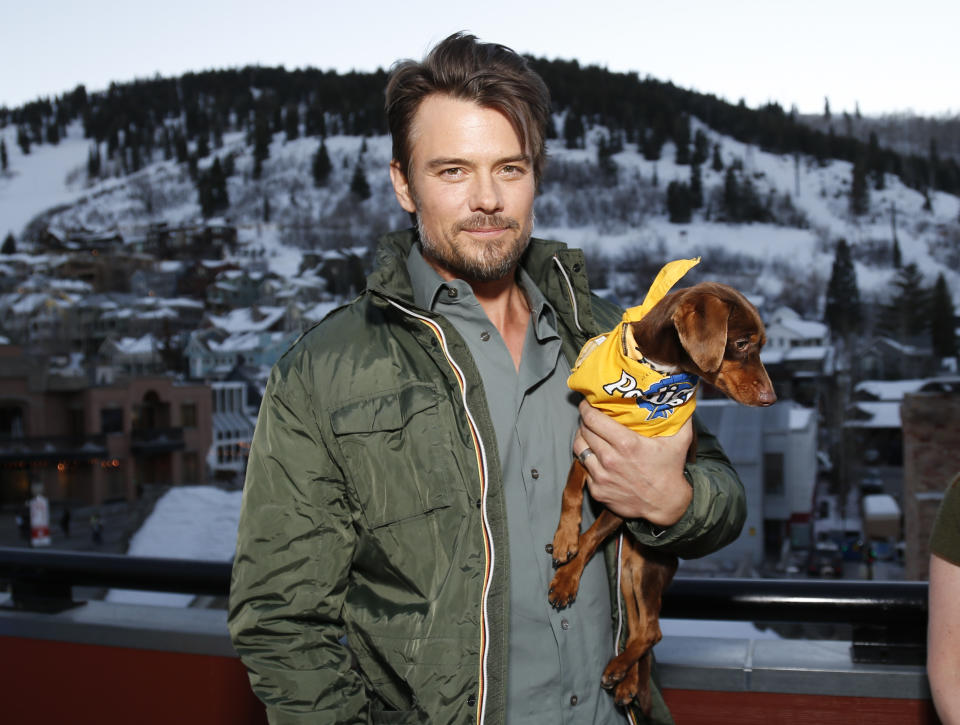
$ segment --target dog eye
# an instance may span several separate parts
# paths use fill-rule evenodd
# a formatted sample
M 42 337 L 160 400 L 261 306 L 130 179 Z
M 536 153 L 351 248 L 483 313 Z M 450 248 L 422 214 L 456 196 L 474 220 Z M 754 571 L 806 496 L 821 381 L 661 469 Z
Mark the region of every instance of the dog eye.
M 735 341 L 735 346 L 738 351 L 741 351 L 747 348 L 750 340 L 743 338 Z

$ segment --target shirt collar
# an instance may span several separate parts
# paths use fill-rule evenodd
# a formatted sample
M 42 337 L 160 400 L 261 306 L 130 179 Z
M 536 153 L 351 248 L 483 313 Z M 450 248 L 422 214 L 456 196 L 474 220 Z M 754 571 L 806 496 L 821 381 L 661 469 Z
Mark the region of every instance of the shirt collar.
M 411 281 L 415 302 L 419 307 L 434 312 L 441 300 L 452 302 L 473 298 L 472 290 L 467 282 L 458 278 L 447 283 L 427 262 L 422 256 L 419 241 L 411 247 L 406 264 Z M 518 272 L 518 281 L 524 291 L 536 323 L 534 330 L 539 343 L 559 336 L 556 327 L 556 315 L 555 311 L 526 271 L 520 266 Z

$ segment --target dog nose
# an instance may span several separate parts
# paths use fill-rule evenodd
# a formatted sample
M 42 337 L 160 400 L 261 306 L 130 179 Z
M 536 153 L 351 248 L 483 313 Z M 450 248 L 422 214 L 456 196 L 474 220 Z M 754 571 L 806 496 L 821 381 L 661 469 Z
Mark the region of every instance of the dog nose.
M 773 404 L 777 401 L 777 397 L 772 388 L 759 391 L 757 396 L 758 404 L 765 407 Z

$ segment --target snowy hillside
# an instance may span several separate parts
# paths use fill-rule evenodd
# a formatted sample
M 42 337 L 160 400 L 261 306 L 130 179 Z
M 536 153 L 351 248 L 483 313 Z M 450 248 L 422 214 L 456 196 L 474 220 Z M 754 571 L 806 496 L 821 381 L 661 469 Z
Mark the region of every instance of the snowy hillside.
M 687 225 L 668 222 L 663 200 L 668 182 L 690 180 L 690 166 L 675 165 L 673 144 L 667 142 L 659 161 L 647 161 L 631 144 L 613 157 L 618 167 L 616 186 L 579 191 L 576 186 L 550 182 L 549 168 L 537 206 L 537 235 L 583 247 L 592 259 L 604 259 L 615 272 L 620 256 L 638 253 L 657 262 L 668 257 L 703 255 L 702 277 L 726 279 L 773 303 L 805 298 L 809 312 L 819 313 L 837 239 L 845 238 L 852 246 L 862 296 L 868 303 L 886 297 L 892 272 L 884 253 L 892 243 L 891 211 L 895 205 L 897 237 L 905 263 L 916 262 L 928 285 L 943 271 L 951 291 L 960 291 L 958 251 L 960 240 L 960 198 L 932 191 L 932 211 L 923 210 L 924 197 L 887 173 L 884 191 L 870 190 L 870 213 L 856 219 L 848 212 L 852 164 L 836 160 L 821 166 L 811 158 L 772 155 L 715 133 L 693 119 L 691 133 L 702 128 L 712 145 L 719 145 L 724 167 L 739 161 L 761 198 L 786 198 L 807 223 L 805 228 L 760 224 L 730 224 L 707 221 L 701 209 Z M 325 141 L 333 169 L 325 187 L 314 187 L 310 166 L 320 140 L 302 137 L 289 142 L 276 133 L 260 180 L 252 179 L 253 152 L 241 133 L 225 134 L 223 146 L 198 163 L 202 172 L 217 157 L 235 168 L 226 181 L 230 205 L 226 220 L 238 226 L 240 239 L 250 250 L 263 250 L 271 270 L 287 276 L 295 274 L 304 248 L 368 245 L 381 232 L 409 223 L 393 198 L 387 175 L 390 139 L 331 136 Z M 41 214 L 52 229 L 119 230 L 126 240 L 152 222 L 182 223 L 201 219 L 196 187 L 184 164 L 159 160 L 128 176 L 86 184 L 86 162 L 89 144 L 76 123 L 59 145 L 35 146 L 27 157 L 17 147 L 12 126 L 2 130 L 10 159 L 8 172 L 0 178 L 0 236 L 12 231 L 19 243 L 29 222 Z M 550 141 L 551 164 L 589 174 L 596 169 L 596 142 L 603 132 L 595 128 L 588 133 L 587 149 L 566 150 L 562 141 Z M 708 162 L 702 166 L 705 206 L 722 191 L 724 171 L 714 171 Z M 349 193 L 350 180 L 359 162 L 371 187 L 371 198 L 361 202 Z M 637 199 L 636 213 L 622 213 Z M 604 211 L 605 205 L 621 210 L 614 216 Z M 738 269 L 746 272 L 745 278 L 730 279 Z

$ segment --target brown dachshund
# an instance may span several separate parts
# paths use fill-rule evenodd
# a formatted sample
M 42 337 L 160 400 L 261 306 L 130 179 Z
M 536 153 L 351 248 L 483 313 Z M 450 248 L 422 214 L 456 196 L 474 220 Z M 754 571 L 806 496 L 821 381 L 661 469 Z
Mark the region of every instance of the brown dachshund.
M 623 331 L 623 350 L 629 357 L 670 373 L 682 372 L 700 377 L 737 402 L 752 406 L 770 406 L 777 399 L 759 354 L 766 340 L 764 326 L 756 309 L 741 293 L 724 284 L 702 283 L 669 293 L 639 321 L 627 324 Z M 617 704 L 626 705 L 635 699 L 647 715 L 652 705 L 649 685 L 651 664 L 650 650 L 662 637 L 659 620 L 662 593 L 669 584 L 679 563 L 674 555 L 641 547 L 624 528 L 620 584 L 627 613 L 628 635 L 625 649 L 608 663 L 602 677 L 602 686 L 613 690 Z M 552 554 L 557 571 L 550 586 L 549 601 L 558 610 L 570 605 L 575 600 L 582 571 L 601 543 L 620 528 L 623 520 L 605 508 L 588 531 L 580 535 L 583 489 L 588 474 L 581 461 L 574 459 L 563 494 L 561 519 L 553 542 Z M 695 438 L 688 453 L 688 461 L 695 460 L 696 444 Z

